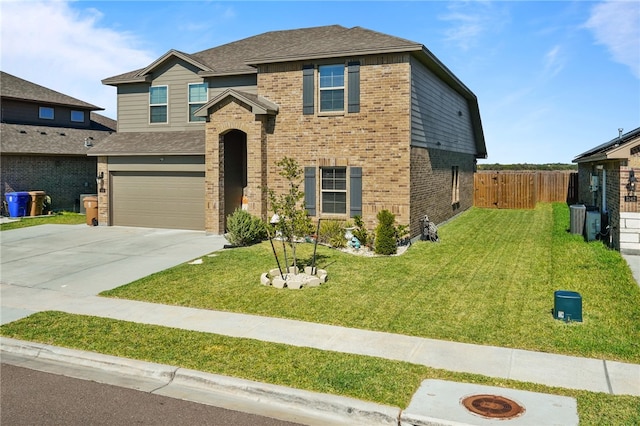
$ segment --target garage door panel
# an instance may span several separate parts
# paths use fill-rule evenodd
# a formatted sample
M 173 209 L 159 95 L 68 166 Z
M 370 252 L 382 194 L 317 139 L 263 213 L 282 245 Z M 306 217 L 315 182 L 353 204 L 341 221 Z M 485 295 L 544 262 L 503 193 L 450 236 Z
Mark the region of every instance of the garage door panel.
M 164 228 L 204 230 L 205 198 L 204 172 L 113 172 L 112 177 L 112 224 L 119 226 L 134 226 Z

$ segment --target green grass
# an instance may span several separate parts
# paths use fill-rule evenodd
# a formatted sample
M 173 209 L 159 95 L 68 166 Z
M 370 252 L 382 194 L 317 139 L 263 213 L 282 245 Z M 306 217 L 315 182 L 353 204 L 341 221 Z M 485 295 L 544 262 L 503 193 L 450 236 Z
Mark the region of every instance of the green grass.
M 87 316 L 74 315 L 58 312 L 43 312 L 0 327 L 0 335 L 135 359 L 143 360 L 314 391 L 342 395 L 405 408 L 423 380 L 430 378 L 512 388 L 574 397 L 577 401 L 581 425 L 631 425 L 640 423 L 640 397 L 620 396 L 558 388 L 476 375 L 450 372 L 413 364 L 372 357 L 353 355 L 224 336 Z
M 81 214 L 68 212 L 59 213 L 47 216 L 41 216 L 31 217 L 27 216 L 21 218 L 17 221 L 0 224 L 0 231 L 10 230 L 15 229 L 46 224 L 79 224 L 86 223 L 86 216 Z
M 320 287 L 293 291 L 260 286 L 259 275 L 276 266 L 269 243 L 218 252 L 215 257 L 204 257 L 201 265 L 184 264 L 107 292 L 103 296 L 143 300 L 152 302 L 286 318 L 432 338 L 640 363 L 640 290 L 623 258 L 599 242 L 586 242 L 579 236 L 569 234 L 569 208 L 563 204 L 539 204 L 535 210 L 508 210 L 472 209 L 439 229 L 441 243 L 418 242 L 401 256 L 369 258 L 351 255 L 324 247 L 318 247 L 318 265 L 328 271 L 329 281 Z M 570 290 L 580 292 L 583 302 L 583 322 L 567 324 L 552 318 L 554 290 Z M 304 243 L 297 249 L 304 263 L 310 263 L 313 245 Z

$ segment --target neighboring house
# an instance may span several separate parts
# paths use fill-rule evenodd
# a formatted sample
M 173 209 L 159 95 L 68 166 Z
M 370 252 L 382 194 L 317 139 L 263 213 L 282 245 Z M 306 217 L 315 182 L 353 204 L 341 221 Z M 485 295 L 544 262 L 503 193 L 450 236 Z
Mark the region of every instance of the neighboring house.
M 602 239 L 610 243 L 612 247 L 624 253 L 633 254 L 640 254 L 640 204 L 638 197 L 640 190 L 640 127 L 622 135 L 622 129 L 619 129 L 619 136 L 607 142 L 577 156 L 573 161 L 578 164 L 579 182 L 579 194 L 580 202 L 598 209 L 602 214 Z
M 267 219 L 270 214 L 264 187 L 285 191 L 276 163 L 285 156 L 294 158 L 304 170 L 305 205 L 312 219 L 347 219 L 359 214 L 370 229 L 377 224 L 376 214 L 384 208 L 395 214 L 398 224 L 410 224 L 412 237 L 420 234 L 420 219 L 426 214 L 438 224 L 473 205 L 473 176 L 477 158 L 486 158 L 486 149 L 476 96 L 421 44 L 358 27 L 326 26 L 322 27 L 270 32 L 192 54 L 171 50 L 147 67 L 103 80 L 103 84 L 118 87 L 118 132 L 88 153 L 98 157 L 99 172 L 104 174 L 105 193 L 99 195 L 99 224 L 198 229 L 217 234 L 224 233 L 226 217 L 242 205 L 253 215 Z
M 115 130 L 115 121 L 94 112 L 103 109 L 96 106 L 0 71 L 0 135 L 0 152 L 1 156 L 0 175 L 0 189 L 2 198 L 7 192 L 43 190 L 51 197 L 51 208 L 56 210 L 79 211 L 81 194 L 96 193 L 97 160 L 86 155 L 90 147 L 96 145 Z

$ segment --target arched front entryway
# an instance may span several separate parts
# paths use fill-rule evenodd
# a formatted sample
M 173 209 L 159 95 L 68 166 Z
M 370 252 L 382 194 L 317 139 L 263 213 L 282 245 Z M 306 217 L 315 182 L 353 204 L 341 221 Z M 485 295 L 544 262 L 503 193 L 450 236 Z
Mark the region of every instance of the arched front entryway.
M 226 223 L 228 215 L 232 214 L 236 209 L 241 208 L 244 191 L 247 185 L 247 137 L 246 133 L 234 129 L 224 134 L 223 138 L 224 160 L 224 227 L 226 231 Z

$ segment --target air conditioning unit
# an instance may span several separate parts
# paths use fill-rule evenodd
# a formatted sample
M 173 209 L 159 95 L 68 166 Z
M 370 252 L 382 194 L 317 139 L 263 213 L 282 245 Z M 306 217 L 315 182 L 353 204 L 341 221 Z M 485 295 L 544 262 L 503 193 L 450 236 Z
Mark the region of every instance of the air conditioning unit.
M 585 236 L 587 241 L 592 241 L 596 239 L 598 235 L 601 231 L 601 215 L 599 211 L 595 210 L 586 210 L 585 229 Z

